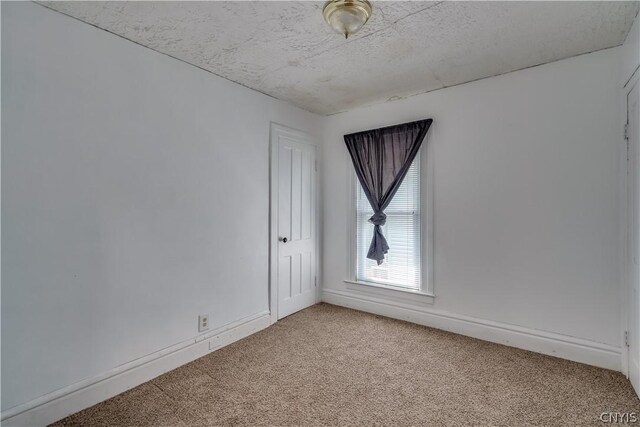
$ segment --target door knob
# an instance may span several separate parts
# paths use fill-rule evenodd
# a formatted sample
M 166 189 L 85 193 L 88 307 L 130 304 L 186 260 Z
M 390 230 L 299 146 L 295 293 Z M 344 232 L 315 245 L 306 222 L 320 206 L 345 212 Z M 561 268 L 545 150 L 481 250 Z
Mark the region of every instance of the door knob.
M 283 238 L 279 238 L 279 240 L 283 242 L 284 243 L 285 243 L 289 240 L 285 237 Z

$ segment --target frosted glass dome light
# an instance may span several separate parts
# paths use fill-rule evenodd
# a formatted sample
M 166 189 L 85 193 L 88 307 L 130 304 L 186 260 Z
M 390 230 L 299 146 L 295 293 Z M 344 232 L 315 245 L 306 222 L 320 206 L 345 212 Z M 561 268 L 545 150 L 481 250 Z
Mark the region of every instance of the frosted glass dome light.
M 361 29 L 371 16 L 372 9 L 370 1 L 365 0 L 331 0 L 326 2 L 323 8 L 323 15 L 326 22 L 337 32 L 343 35 L 347 38 Z

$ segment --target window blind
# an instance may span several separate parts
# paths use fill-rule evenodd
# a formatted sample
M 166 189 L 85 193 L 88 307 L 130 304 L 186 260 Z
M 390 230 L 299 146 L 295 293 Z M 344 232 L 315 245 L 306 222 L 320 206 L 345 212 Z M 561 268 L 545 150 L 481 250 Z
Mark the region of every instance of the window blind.
M 378 266 L 376 262 L 366 257 L 373 234 L 373 226 L 368 220 L 374 213 L 358 180 L 356 179 L 357 190 L 356 215 L 357 263 L 356 280 L 418 290 L 421 286 L 420 246 L 420 226 L 421 222 L 420 201 L 420 154 L 418 154 L 412 163 L 400 187 L 389 205 L 384 211 L 387 216 L 386 224 L 381 228 L 390 248 L 382 265 Z

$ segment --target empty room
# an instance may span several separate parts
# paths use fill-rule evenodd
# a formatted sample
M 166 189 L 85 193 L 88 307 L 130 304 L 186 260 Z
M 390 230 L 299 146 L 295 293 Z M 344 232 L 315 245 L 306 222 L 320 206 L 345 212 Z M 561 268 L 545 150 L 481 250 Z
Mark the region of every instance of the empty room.
M 640 424 L 640 1 L 435 1 L 332 0 L 328 1 L 1 1 L 1 19 L 1 415 L 1 426 L 183 427 L 196 426 L 596 426 Z

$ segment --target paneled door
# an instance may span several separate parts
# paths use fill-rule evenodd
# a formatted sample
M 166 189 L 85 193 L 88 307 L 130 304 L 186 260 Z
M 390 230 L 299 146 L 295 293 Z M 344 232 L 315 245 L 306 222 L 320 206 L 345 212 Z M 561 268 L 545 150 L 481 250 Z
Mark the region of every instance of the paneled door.
M 628 157 L 627 179 L 628 197 L 628 254 L 627 261 L 629 277 L 628 317 L 628 326 L 625 338 L 628 351 L 629 378 L 636 392 L 640 397 L 640 131 L 640 114 L 639 83 L 637 79 L 627 95 L 627 115 L 626 136 L 628 143 L 627 149 Z
M 272 123 L 271 142 L 272 157 L 271 206 L 272 217 L 271 222 L 271 299 L 272 322 L 316 303 L 317 289 L 317 268 L 316 264 L 317 220 L 317 179 L 316 148 L 307 134 Z

